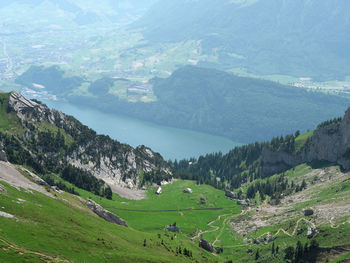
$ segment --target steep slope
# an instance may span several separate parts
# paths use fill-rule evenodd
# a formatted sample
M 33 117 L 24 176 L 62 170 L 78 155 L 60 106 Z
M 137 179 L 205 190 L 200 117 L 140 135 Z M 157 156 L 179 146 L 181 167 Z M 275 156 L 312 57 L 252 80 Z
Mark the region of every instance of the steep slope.
M 30 182 L 11 165 L 0 161 L 0 222 L 1 226 L 0 245 L 0 262 L 121 262 L 191 262 L 196 261 L 213 262 L 214 256 L 198 248 L 179 234 L 176 239 L 167 235 L 163 235 L 161 240 L 156 233 L 151 234 L 138 231 L 122 226 L 112 224 L 98 217 L 85 206 L 89 204 L 86 199 L 63 192 L 47 188 L 42 190 L 46 195 L 36 191 L 39 186 L 33 186 L 34 182 Z M 1 176 L 4 169 L 16 177 L 17 183 Z M 191 257 L 175 253 L 179 247 L 191 251 Z
M 71 116 L 67 116 L 56 110 L 51 110 L 44 105 L 34 101 L 28 100 L 16 92 L 8 94 L 1 94 L 1 111 L 0 139 L 4 144 L 4 149 L 8 156 L 9 161 L 19 164 L 25 164 L 31 166 L 38 172 L 43 174 L 51 172 L 62 172 L 68 179 L 80 170 L 64 169 L 71 165 L 106 182 L 116 191 L 122 187 L 127 187 L 131 189 L 137 189 L 140 184 L 140 173 L 158 174 L 156 181 L 170 178 L 171 174 L 169 165 L 165 162 L 159 154 L 144 146 L 140 146 L 135 149 L 128 145 L 112 140 L 108 136 L 98 135 L 94 131 L 83 125 Z
M 315 131 L 302 134 L 298 131 L 295 134 L 284 137 L 278 137 L 274 138 L 269 142 L 257 143 L 235 148 L 225 155 L 217 153 L 199 157 L 198 159 L 184 160 L 174 163 L 176 177 L 191 178 L 201 182 L 209 183 L 215 186 L 237 188 L 248 182 L 252 182 L 259 178 L 265 178 L 271 176 L 276 173 L 281 173 L 295 166 L 305 163 L 310 163 L 316 165 L 328 163 L 340 165 L 345 170 L 350 169 L 350 142 L 349 138 L 350 122 L 350 109 L 348 109 L 343 118 L 337 118 L 320 124 Z M 220 185 L 216 181 L 216 177 L 220 178 Z
M 341 78 L 348 75 L 349 67 L 346 62 L 349 58 L 350 54 L 347 48 L 349 44 L 349 39 L 343 36 L 349 35 L 349 25 L 348 14 L 350 10 L 350 3 L 345 0 L 329 0 L 319 1 L 287 0 L 283 1 L 277 0 L 266 1 L 260 0 L 248 0 L 236 1 L 224 0 L 212 1 L 208 0 L 196 1 L 181 0 L 179 1 L 165 0 L 159 2 L 142 18 L 133 27 L 144 29 L 145 38 L 152 42 L 179 42 L 185 40 L 200 40 L 204 53 L 219 57 L 219 61 L 216 66 L 220 68 L 241 67 L 246 67 L 248 71 L 260 74 L 284 74 L 298 76 L 312 76 L 320 79 L 335 78 Z

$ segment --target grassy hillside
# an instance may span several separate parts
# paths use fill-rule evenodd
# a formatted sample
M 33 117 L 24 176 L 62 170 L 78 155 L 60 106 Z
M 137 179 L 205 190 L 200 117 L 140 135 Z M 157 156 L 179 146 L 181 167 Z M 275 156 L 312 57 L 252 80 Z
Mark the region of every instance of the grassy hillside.
M 42 194 L 25 191 L 20 191 L 1 181 L 2 186 L 6 187 L 6 192 L 1 192 L 0 206 L 2 211 L 15 216 L 15 219 L 0 217 L 1 224 L 0 253 L 0 259 L 9 262 L 126 262 L 134 261 L 143 262 L 182 262 L 191 260 L 182 255 L 175 256 L 176 247 L 181 246 L 193 250 L 193 257 L 199 261 L 205 260 L 202 256 L 212 258 L 209 254 L 198 250 L 196 246 L 179 235 L 177 239 L 171 240 L 169 236 L 162 235 L 161 239 L 155 234 L 150 234 L 111 224 L 97 217 L 85 207 L 79 198 L 66 193 L 62 194 L 54 193 L 56 200 Z M 146 238 L 146 246 L 143 245 Z
M 272 199 L 267 197 L 263 201 L 258 194 L 250 200 L 251 206 L 247 207 L 238 206 L 235 201 L 224 196 L 224 192 L 207 185 L 198 185 L 194 182 L 178 180 L 171 184 L 162 187 L 162 195 L 155 195 L 155 189 L 149 189 L 147 199 L 138 201 L 127 200 L 114 195 L 112 200 L 104 199 L 80 189 L 76 189 L 82 198 L 91 198 L 109 210 L 117 214 L 126 220 L 130 227 L 139 231 L 147 232 L 156 237 L 160 234 L 162 239 L 166 237 L 164 230 L 166 226 L 175 223 L 179 226 L 182 234 L 177 234 L 176 240 L 192 240 L 192 246 L 197 246 L 200 234 L 217 248 L 222 250 L 215 260 L 222 262 L 230 260 L 237 262 L 255 262 L 256 252 L 259 251 L 259 258 L 256 262 L 287 262 L 285 250 L 289 247 L 295 248 L 299 240 L 304 247 L 306 243 L 309 249 L 303 254 L 309 262 L 322 262 L 326 257 L 331 261 L 338 262 L 342 259 L 348 259 L 350 246 L 348 235 L 350 231 L 350 216 L 348 212 L 350 204 L 347 197 L 350 193 L 350 174 L 341 172 L 339 167 L 331 166 L 315 169 L 308 165 L 303 164 L 284 173 L 289 182 L 297 185 L 305 181 L 307 186 L 304 190 L 296 192 L 295 190 L 281 200 L 279 204 L 271 204 Z M 314 227 L 318 230 L 312 238 L 307 238 L 307 231 L 310 226 Z M 306 208 L 312 208 L 314 212 L 313 216 L 304 216 L 302 211 Z M 281 175 L 276 175 L 268 179 L 259 179 L 255 183 L 265 183 Z M 193 190 L 193 194 L 186 194 L 181 191 L 188 187 Z M 241 187 L 244 196 L 250 185 L 246 184 Z M 195 209 L 222 208 L 217 210 L 197 210 Z M 279 252 L 272 253 L 272 244 Z M 268 237 L 272 238 L 270 242 L 266 241 Z M 174 234 L 170 232 L 170 240 Z

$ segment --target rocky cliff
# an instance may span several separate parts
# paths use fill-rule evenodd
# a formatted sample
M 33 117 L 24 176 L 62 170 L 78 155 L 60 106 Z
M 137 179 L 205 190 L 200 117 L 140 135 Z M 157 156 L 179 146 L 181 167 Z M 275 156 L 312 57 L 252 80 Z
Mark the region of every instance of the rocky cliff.
M 307 143 L 307 144 L 300 152 L 294 153 L 290 153 L 283 151 L 273 151 L 267 147 L 264 148 L 262 152 L 262 160 L 261 171 L 264 175 L 268 175 L 280 172 L 305 162 L 324 161 L 339 164 L 344 169 L 350 169 L 350 108 L 349 108 L 342 119 L 335 121 L 322 124 L 315 130 L 311 138 Z
M 7 104 L 7 116 L 14 115 L 19 126 L 16 130 L 9 135 L 9 132 L 0 134 L 3 139 L 12 142 L 5 145 L 5 150 L 11 153 L 10 157 L 15 158 L 14 150 L 21 147 L 21 152 L 25 152 L 26 157 L 21 159 L 31 158 L 41 166 L 55 170 L 59 166 L 63 166 L 69 164 L 90 172 L 96 177 L 103 180 L 113 187 L 113 185 L 135 189 L 139 186 L 140 180 L 139 175 L 142 171 L 151 173 L 156 170 L 161 172 L 163 179 L 167 179 L 171 177 L 171 168 L 163 159 L 159 154 L 144 146 L 139 146 L 136 149 L 126 144 L 122 144 L 115 140 L 103 135 L 97 135 L 96 132 L 90 129 L 71 116 L 68 116 L 59 111 L 50 109 L 45 105 L 33 100 L 29 100 L 16 92 L 12 92 L 9 96 Z

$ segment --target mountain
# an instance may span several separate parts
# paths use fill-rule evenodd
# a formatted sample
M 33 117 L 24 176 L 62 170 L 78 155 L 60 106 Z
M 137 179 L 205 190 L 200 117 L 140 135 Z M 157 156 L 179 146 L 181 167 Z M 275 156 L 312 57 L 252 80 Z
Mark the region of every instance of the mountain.
M 38 101 L 29 100 L 17 93 L 0 93 L 0 221 L 1 225 L 0 250 L 0 260 L 7 262 L 131 262 L 231 262 L 323 262 L 325 258 L 339 262 L 346 262 L 350 258 L 348 234 L 350 230 L 349 204 L 350 174 L 347 170 L 350 166 L 349 152 L 350 108 L 343 117 L 321 123 L 315 131 L 275 138 L 270 142 L 257 143 L 235 148 L 228 155 L 212 154 L 195 159 L 176 161 L 172 164 L 166 163 L 157 154 L 142 146 L 136 149 L 95 133 L 70 116 L 49 109 Z M 120 197 L 109 191 L 105 182 L 96 178 L 113 181 L 114 186 L 135 182 L 147 185 L 146 198 L 141 200 L 132 200 Z M 119 172 L 122 178 L 117 180 Z
M 9 161 L 16 164 L 32 166 L 39 174 L 60 173 L 67 180 L 85 189 L 103 194 L 103 189 L 99 189 L 97 185 L 102 182 L 108 184 L 114 191 L 122 195 L 130 189 L 137 189 L 146 183 L 143 179 L 144 175 L 152 179 L 147 183 L 165 181 L 171 177 L 171 168 L 159 154 L 144 146 L 140 146 L 135 149 L 128 145 L 120 143 L 104 135 L 97 135 L 95 131 L 88 128 L 72 117 L 51 109 L 41 103 L 29 100 L 17 93 L 1 93 L 1 114 L 0 139 L 3 143 Z M 103 180 L 97 182 L 95 178 Z
M 227 184 L 232 188 L 238 188 L 247 183 L 259 179 L 263 179 L 276 174 L 282 173 L 296 166 L 306 163 L 317 166 L 322 166 L 330 164 L 338 165 L 345 171 L 350 170 L 350 107 L 346 112 L 343 118 L 337 118 L 319 124 L 315 130 L 302 134 L 298 131 L 295 134 L 284 137 L 278 137 L 274 138 L 269 142 L 251 144 L 236 148 L 224 155 L 217 153 L 199 157 L 198 159 L 184 160 L 174 163 L 175 173 L 176 177 L 188 178 L 207 183 L 224 188 Z M 216 183 L 216 178 L 219 178 L 220 184 Z
M 222 71 L 191 66 L 186 66 L 175 71 L 170 77 L 163 79 L 156 78 L 151 81 L 157 101 L 148 103 L 138 102 L 129 102 L 112 95 L 107 86 L 101 87 L 98 93 L 94 91 L 94 96 L 84 96 L 62 95 L 71 102 L 94 107 L 106 112 L 116 112 L 141 119 L 169 126 L 201 131 L 230 138 L 234 141 L 245 143 L 256 141 L 270 140 L 272 137 L 292 133 L 297 129 L 302 130 L 311 129 L 323 120 L 342 115 L 344 111 L 349 105 L 349 100 L 338 96 L 324 94 L 317 92 L 310 92 L 303 89 L 258 79 L 239 77 Z M 18 83 L 31 87 L 33 82 L 46 85 L 49 91 L 58 94 L 57 87 L 63 93 L 70 84 L 63 86 L 49 84 L 56 81 L 49 76 L 55 76 L 52 69 L 29 70 L 17 79 Z M 56 83 L 74 83 L 74 78 L 57 79 Z M 115 80 L 111 79 L 111 84 Z
M 51 25 L 57 23 L 55 26 L 58 27 L 67 25 L 67 20 L 72 23 L 73 26 L 86 26 L 86 25 L 98 23 L 106 25 L 116 23 L 127 23 L 134 20 L 144 14 L 155 1 L 131 0 L 113 1 L 115 0 L 103 0 L 96 3 L 96 1 L 68 0 L 11 0 L 9 1 L 5 0 L 0 2 L 0 13 L 8 13 L 5 23 L 9 24 L 22 23 L 26 22 L 30 25 L 32 29 L 39 24 L 45 27 L 40 29 L 42 30 Z M 29 19 L 35 16 L 39 16 L 48 20 L 45 21 L 32 21 Z M 19 8 L 26 11 L 19 16 L 18 13 L 12 11 Z
M 196 1 L 182 0 L 178 1 L 164 0 L 157 3 L 140 19 L 132 27 L 141 29 L 146 39 L 152 43 L 159 42 L 179 42 L 187 40 L 200 40 L 203 53 L 217 57 L 218 61 L 212 64 L 221 69 L 244 68 L 249 72 L 260 75 L 275 74 L 281 74 L 302 77 L 307 76 L 322 80 L 327 79 L 341 79 L 348 75 L 349 69 L 348 61 L 350 56 L 349 48 L 350 40 L 344 36 L 349 35 L 350 23 L 348 16 L 350 9 L 350 1 L 342 0 L 307 1 L 301 0 L 273 0 L 269 1 L 257 0 L 222 0 L 214 1 L 206 0 Z

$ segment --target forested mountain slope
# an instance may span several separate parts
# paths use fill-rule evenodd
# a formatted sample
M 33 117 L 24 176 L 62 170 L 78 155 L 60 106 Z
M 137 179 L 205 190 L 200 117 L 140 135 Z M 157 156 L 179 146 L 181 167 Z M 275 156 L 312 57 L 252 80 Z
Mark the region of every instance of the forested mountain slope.
M 143 183 L 141 174 L 148 173 L 150 178 L 157 182 L 171 177 L 170 167 L 159 154 L 144 146 L 140 146 L 135 149 L 126 144 L 122 144 L 104 135 L 98 135 L 92 130 L 82 124 L 73 117 L 51 109 L 44 105 L 34 101 L 28 100 L 16 92 L 11 93 L 1 93 L 1 107 L 0 140 L 4 145 L 4 149 L 8 156 L 9 161 L 16 164 L 27 165 L 34 168 L 39 174 L 62 173 L 63 178 L 76 184 L 81 188 L 83 184 L 87 190 L 99 192 L 103 190 L 98 188 L 98 183 L 95 177 L 110 185 L 113 191 L 116 187 L 127 187 L 135 190 Z M 95 191 L 93 185 L 97 185 Z

